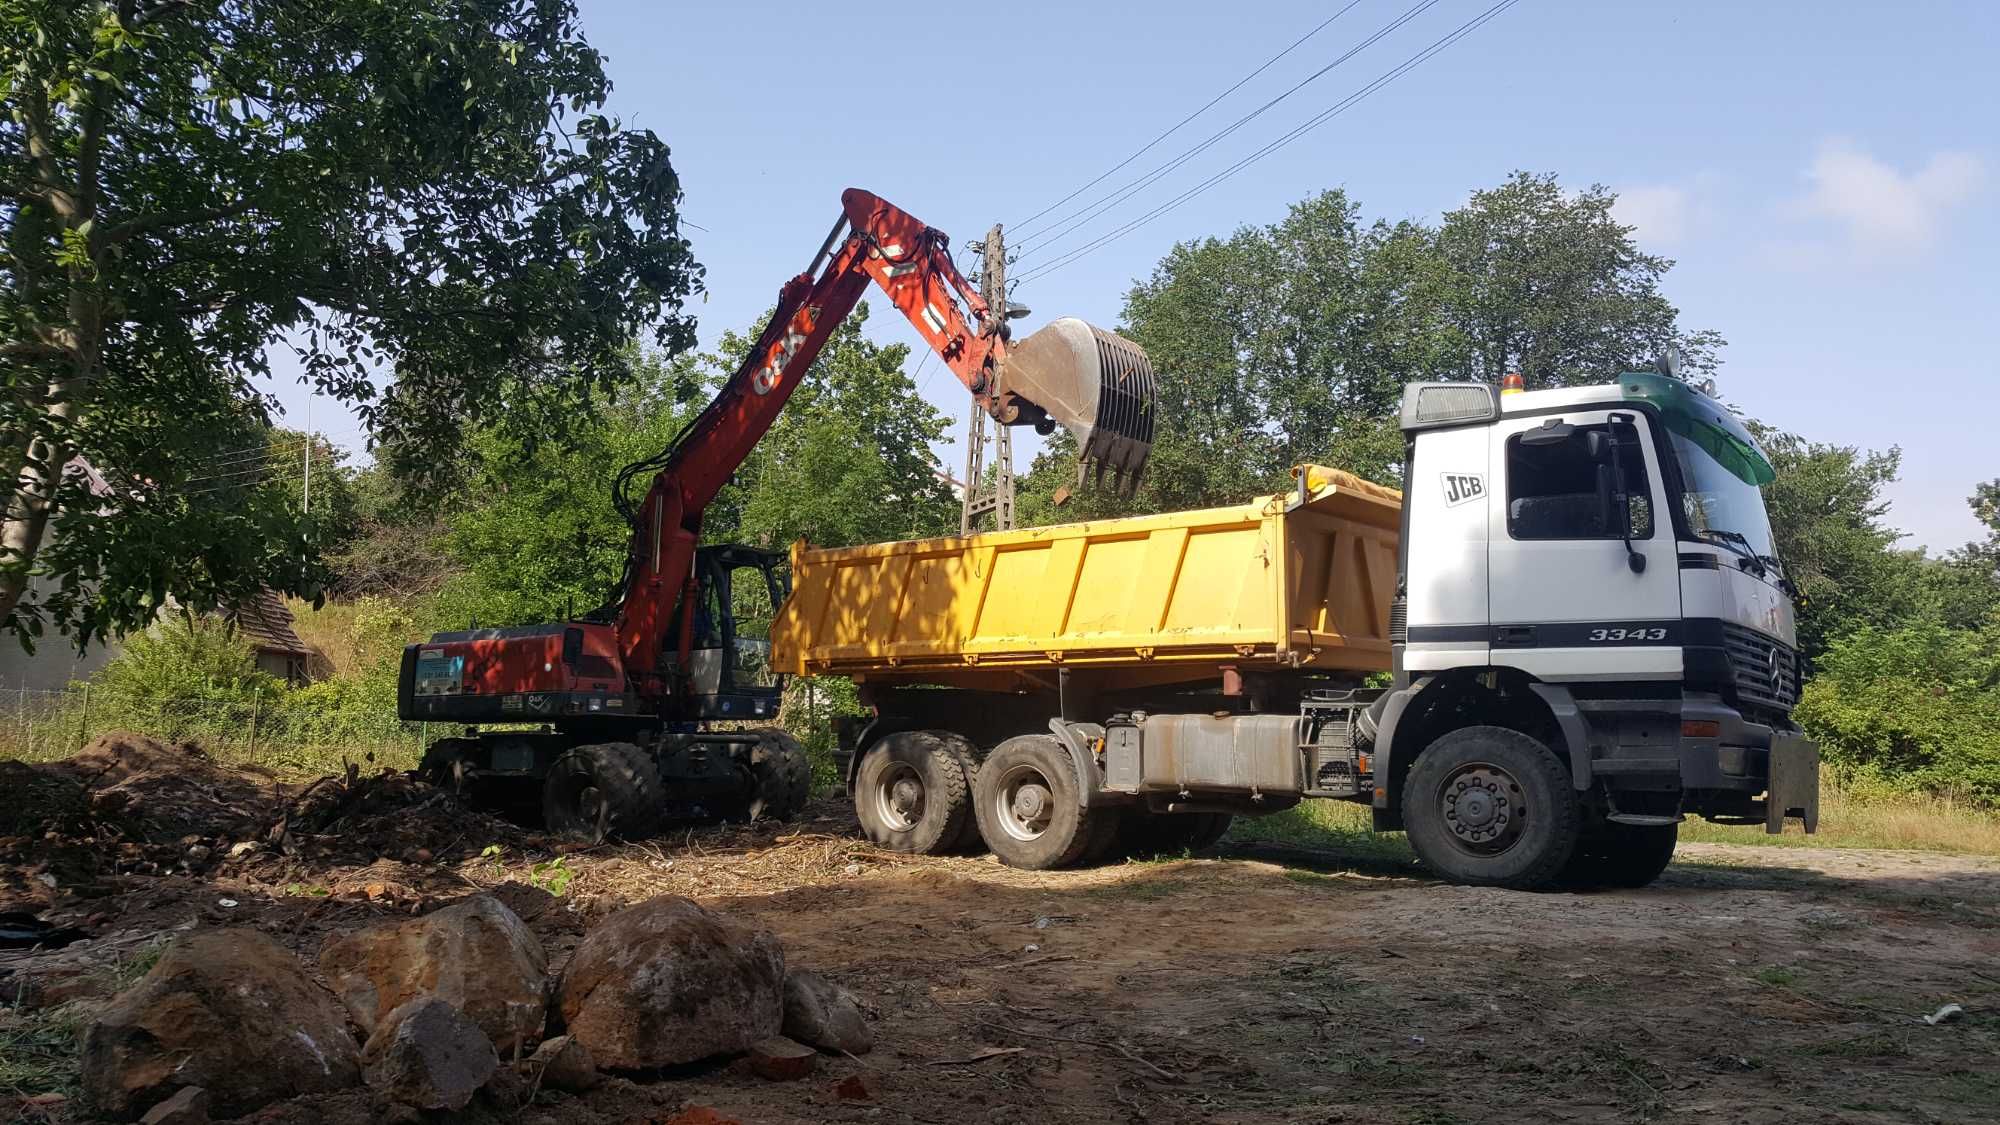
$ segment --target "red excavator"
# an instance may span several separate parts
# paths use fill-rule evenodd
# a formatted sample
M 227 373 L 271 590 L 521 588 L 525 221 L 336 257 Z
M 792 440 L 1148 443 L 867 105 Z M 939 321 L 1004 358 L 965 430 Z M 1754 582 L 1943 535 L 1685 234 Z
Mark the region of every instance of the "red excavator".
M 632 527 L 624 574 L 607 605 L 562 623 L 442 633 L 404 650 L 397 707 L 403 721 L 466 723 L 465 735 L 434 742 L 420 767 L 433 779 L 497 804 L 538 803 L 547 828 L 580 837 L 643 836 L 667 819 L 787 819 L 809 796 L 810 769 L 801 745 L 772 723 L 779 708 L 783 681 L 770 672 L 768 642 L 758 636 L 788 592 L 783 553 L 739 545 L 699 545 L 704 511 L 769 428 L 824 344 L 873 282 L 887 295 L 987 412 L 1000 424 L 1070 429 L 1079 440 L 1079 481 L 1092 471 L 1125 492 L 1135 488 L 1150 449 L 1157 385 L 1144 353 L 1128 340 L 1066 317 L 1013 344 L 1008 322 L 1028 310 L 1009 306 L 993 269 L 977 291 L 952 263 L 947 236 L 871 193 L 852 188 L 842 195 L 842 213 L 805 272 L 790 280 L 746 361 L 667 449 L 618 473 L 612 499 Z M 650 471 L 651 487 L 635 505 L 631 485 Z

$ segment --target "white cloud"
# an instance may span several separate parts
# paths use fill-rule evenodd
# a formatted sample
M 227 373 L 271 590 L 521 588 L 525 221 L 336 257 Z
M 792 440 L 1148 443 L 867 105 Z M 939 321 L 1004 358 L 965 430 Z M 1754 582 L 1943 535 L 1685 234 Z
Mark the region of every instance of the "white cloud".
M 1684 187 L 1673 185 L 1651 185 L 1620 190 L 1612 211 L 1619 222 L 1635 228 L 1635 238 L 1647 243 L 1674 243 L 1686 237 L 1692 220 L 1693 202 L 1690 191 Z
M 1934 245 L 1949 211 L 1975 196 L 1986 183 L 1986 168 L 1979 156 L 1958 150 L 1934 153 L 1922 167 L 1906 174 L 1862 151 L 1849 140 L 1836 139 L 1825 142 L 1805 175 L 1811 189 L 1788 208 L 1794 214 L 1831 223 L 1840 228 L 1851 249 L 1870 256 L 1908 256 Z

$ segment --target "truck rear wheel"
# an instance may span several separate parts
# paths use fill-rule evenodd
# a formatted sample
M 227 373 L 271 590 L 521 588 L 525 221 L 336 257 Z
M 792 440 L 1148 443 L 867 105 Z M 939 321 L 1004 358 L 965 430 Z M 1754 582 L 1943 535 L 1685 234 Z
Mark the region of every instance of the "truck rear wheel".
M 755 788 L 745 811 L 750 820 L 769 819 L 787 822 L 804 808 L 811 795 L 812 767 L 803 745 L 787 731 L 767 728 L 758 732 L 758 740 L 750 755 L 750 766 Z
M 1563 871 L 1563 882 L 1579 888 L 1602 887 L 1634 889 L 1650 885 L 1670 863 L 1676 846 L 1678 825 L 1637 825 L 1607 824 L 1580 839 L 1570 862 Z
M 595 843 L 613 837 L 632 839 L 648 836 L 658 823 L 663 797 L 656 764 L 651 754 L 632 743 L 603 743 L 575 747 L 566 752 L 552 766 L 541 784 L 544 825 L 552 833 Z
M 1080 859 L 1103 830 L 1098 819 L 1116 814 L 1112 809 L 1085 810 L 1078 802 L 1077 780 L 1068 753 L 1056 739 L 1047 735 L 1025 735 L 1005 740 L 980 764 L 972 801 L 982 837 L 997 858 L 1011 867 L 1040 870 L 1064 867 Z
M 1403 789 L 1404 818 L 1410 843 L 1423 862 L 1440 876 L 1454 883 L 1532 889 L 1550 885 L 1564 869 L 1576 848 L 1580 827 L 1580 808 L 1567 771 L 1548 746 L 1520 732 L 1494 726 L 1474 726 L 1447 733 L 1425 749 L 1412 766 Z
M 969 787 L 956 747 L 940 736 L 928 731 L 906 731 L 887 735 L 866 752 L 856 777 L 854 795 L 857 816 L 866 837 L 878 846 L 903 853 L 936 855 L 950 852 L 961 845 L 966 822 L 971 819 Z

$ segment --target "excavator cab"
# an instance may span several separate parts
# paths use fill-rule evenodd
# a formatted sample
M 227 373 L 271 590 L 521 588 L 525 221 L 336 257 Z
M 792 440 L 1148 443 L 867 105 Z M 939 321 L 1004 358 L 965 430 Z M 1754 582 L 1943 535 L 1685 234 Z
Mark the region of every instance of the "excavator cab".
M 697 548 L 695 563 L 697 589 L 687 676 L 699 718 L 768 720 L 777 714 L 784 680 L 773 671 L 770 655 L 770 625 L 776 611 L 789 592 L 786 554 L 742 545 L 714 545 Z
M 1112 491 L 1128 497 L 1137 490 L 1153 441 L 1158 382 L 1145 352 L 1136 343 L 1072 317 L 1058 319 L 1008 347 L 996 381 L 1000 397 L 1010 395 L 1039 409 L 1041 417 L 1027 417 L 1041 433 L 1050 433 L 1056 423 L 1071 431 L 1078 443 L 1078 485 L 1103 486 L 1108 472 Z

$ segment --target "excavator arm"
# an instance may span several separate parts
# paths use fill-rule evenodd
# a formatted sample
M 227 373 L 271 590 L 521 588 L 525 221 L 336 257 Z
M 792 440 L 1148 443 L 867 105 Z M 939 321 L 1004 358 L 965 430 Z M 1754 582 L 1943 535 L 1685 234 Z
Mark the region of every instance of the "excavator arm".
M 648 699 L 672 694 L 671 670 L 686 665 L 692 643 L 693 613 L 680 614 L 674 637 L 675 607 L 695 604 L 694 556 L 705 510 L 769 429 L 804 374 L 872 282 L 886 293 L 979 404 L 1003 425 L 1069 426 L 1078 435 L 1082 463 L 1113 472 L 1114 485 L 1135 487 L 1150 444 L 1155 380 L 1142 352 L 1128 341 L 1071 319 L 1058 321 L 1020 343 L 1020 363 L 1010 363 L 1004 310 L 994 310 L 953 264 L 946 235 L 871 193 L 851 188 L 842 195 L 842 214 L 806 270 L 782 286 L 775 311 L 742 364 L 670 448 L 657 457 L 628 467 L 618 480 L 618 500 L 632 527 L 630 553 L 614 619 L 621 657 L 633 690 Z M 632 506 L 624 495 L 629 484 L 648 469 L 658 470 L 642 503 Z

